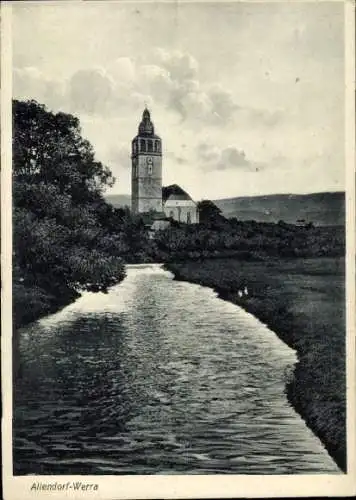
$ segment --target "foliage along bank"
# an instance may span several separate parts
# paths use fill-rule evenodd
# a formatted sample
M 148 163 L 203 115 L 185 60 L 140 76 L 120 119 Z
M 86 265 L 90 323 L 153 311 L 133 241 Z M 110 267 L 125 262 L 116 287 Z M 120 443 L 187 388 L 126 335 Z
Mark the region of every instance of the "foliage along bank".
M 34 101 L 24 102 L 13 100 L 13 226 L 14 230 L 13 271 L 14 318 L 16 327 L 56 310 L 74 300 L 82 290 L 104 291 L 124 278 L 124 261 L 112 252 L 113 236 L 111 228 L 106 225 L 106 218 L 113 215 L 114 209 L 106 204 L 103 197 L 104 190 L 114 182 L 111 172 L 95 159 L 93 148 L 88 141 L 82 138 L 78 119 L 69 114 L 50 112 L 42 105 Z

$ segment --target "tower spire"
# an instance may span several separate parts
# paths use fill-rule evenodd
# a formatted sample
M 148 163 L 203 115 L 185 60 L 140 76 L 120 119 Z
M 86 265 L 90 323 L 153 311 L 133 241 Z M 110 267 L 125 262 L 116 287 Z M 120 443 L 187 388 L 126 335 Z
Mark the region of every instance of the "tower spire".
M 154 126 L 151 120 L 150 112 L 149 111 L 146 105 L 145 108 L 143 112 L 142 119 L 140 123 L 138 131 L 139 135 L 154 135 Z

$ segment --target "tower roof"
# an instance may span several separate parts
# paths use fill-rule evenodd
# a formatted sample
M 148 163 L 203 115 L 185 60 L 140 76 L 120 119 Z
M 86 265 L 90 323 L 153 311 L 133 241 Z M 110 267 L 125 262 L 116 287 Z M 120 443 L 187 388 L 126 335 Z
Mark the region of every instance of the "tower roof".
M 179 185 L 175 184 L 168 186 L 162 188 L 162 194 L 163 202 L 167 201 L 168 199 L 171 200 L 188 200 L 193 201 L 189 194 L 184 191 Z
M 154 124 L 152 123 L 149 110 L 146 107 L 143 112 L 142 119 L 139 125 L 138 131 L 138 135 L 143 136 L 153 136 L 154 134 Z

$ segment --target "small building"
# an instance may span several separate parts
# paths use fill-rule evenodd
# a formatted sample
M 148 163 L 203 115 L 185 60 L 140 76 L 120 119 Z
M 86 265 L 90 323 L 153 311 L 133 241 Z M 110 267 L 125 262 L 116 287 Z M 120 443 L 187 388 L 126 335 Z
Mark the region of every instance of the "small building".
M 303 227 L 307 226 L 307 221 L 304 219 L 298 219 L 296 222 L 296 226 Z
M 154 238 L 157 231 L 162 231 L 168 228 L 171 224 L 169 220 L 165 219 L 158 219 L 153 222 L 149 229 L 149 235 L 150 239 L 153 239 Z
M 162 195 L 163 209 L 166 216 L 179 222 L 183 222 L 189 224 L 199 223 L 199 217 L 197 204 L 192 199 L 181 187 L 175 184 L 162 188 Z
M 156 220 L 152 223 L 151 228 L 154 231 L 164 230 L 170 227 L 170 221 L 165 219 L 161 219 L 163 220 Z

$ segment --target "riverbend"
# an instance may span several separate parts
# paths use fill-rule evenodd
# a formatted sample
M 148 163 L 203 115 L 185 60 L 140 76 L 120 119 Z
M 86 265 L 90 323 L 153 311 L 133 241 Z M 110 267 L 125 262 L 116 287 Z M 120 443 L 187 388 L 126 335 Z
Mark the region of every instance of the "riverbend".
M 321 443 L 290 405 L 285 394 L 285 386 L 294 369 L 296 354 L 262 323 L 239 307 L 219 299 L 211 289 L 173 280 L 173 275 L 158 265 L 128 266 L 126 279 L 106 294 L 86 294 L 63 310 L 19 330 L 18 337 L 20 363 L 15 382 L 14 406 L 14 474 L 264 474 L 341 473 Z

